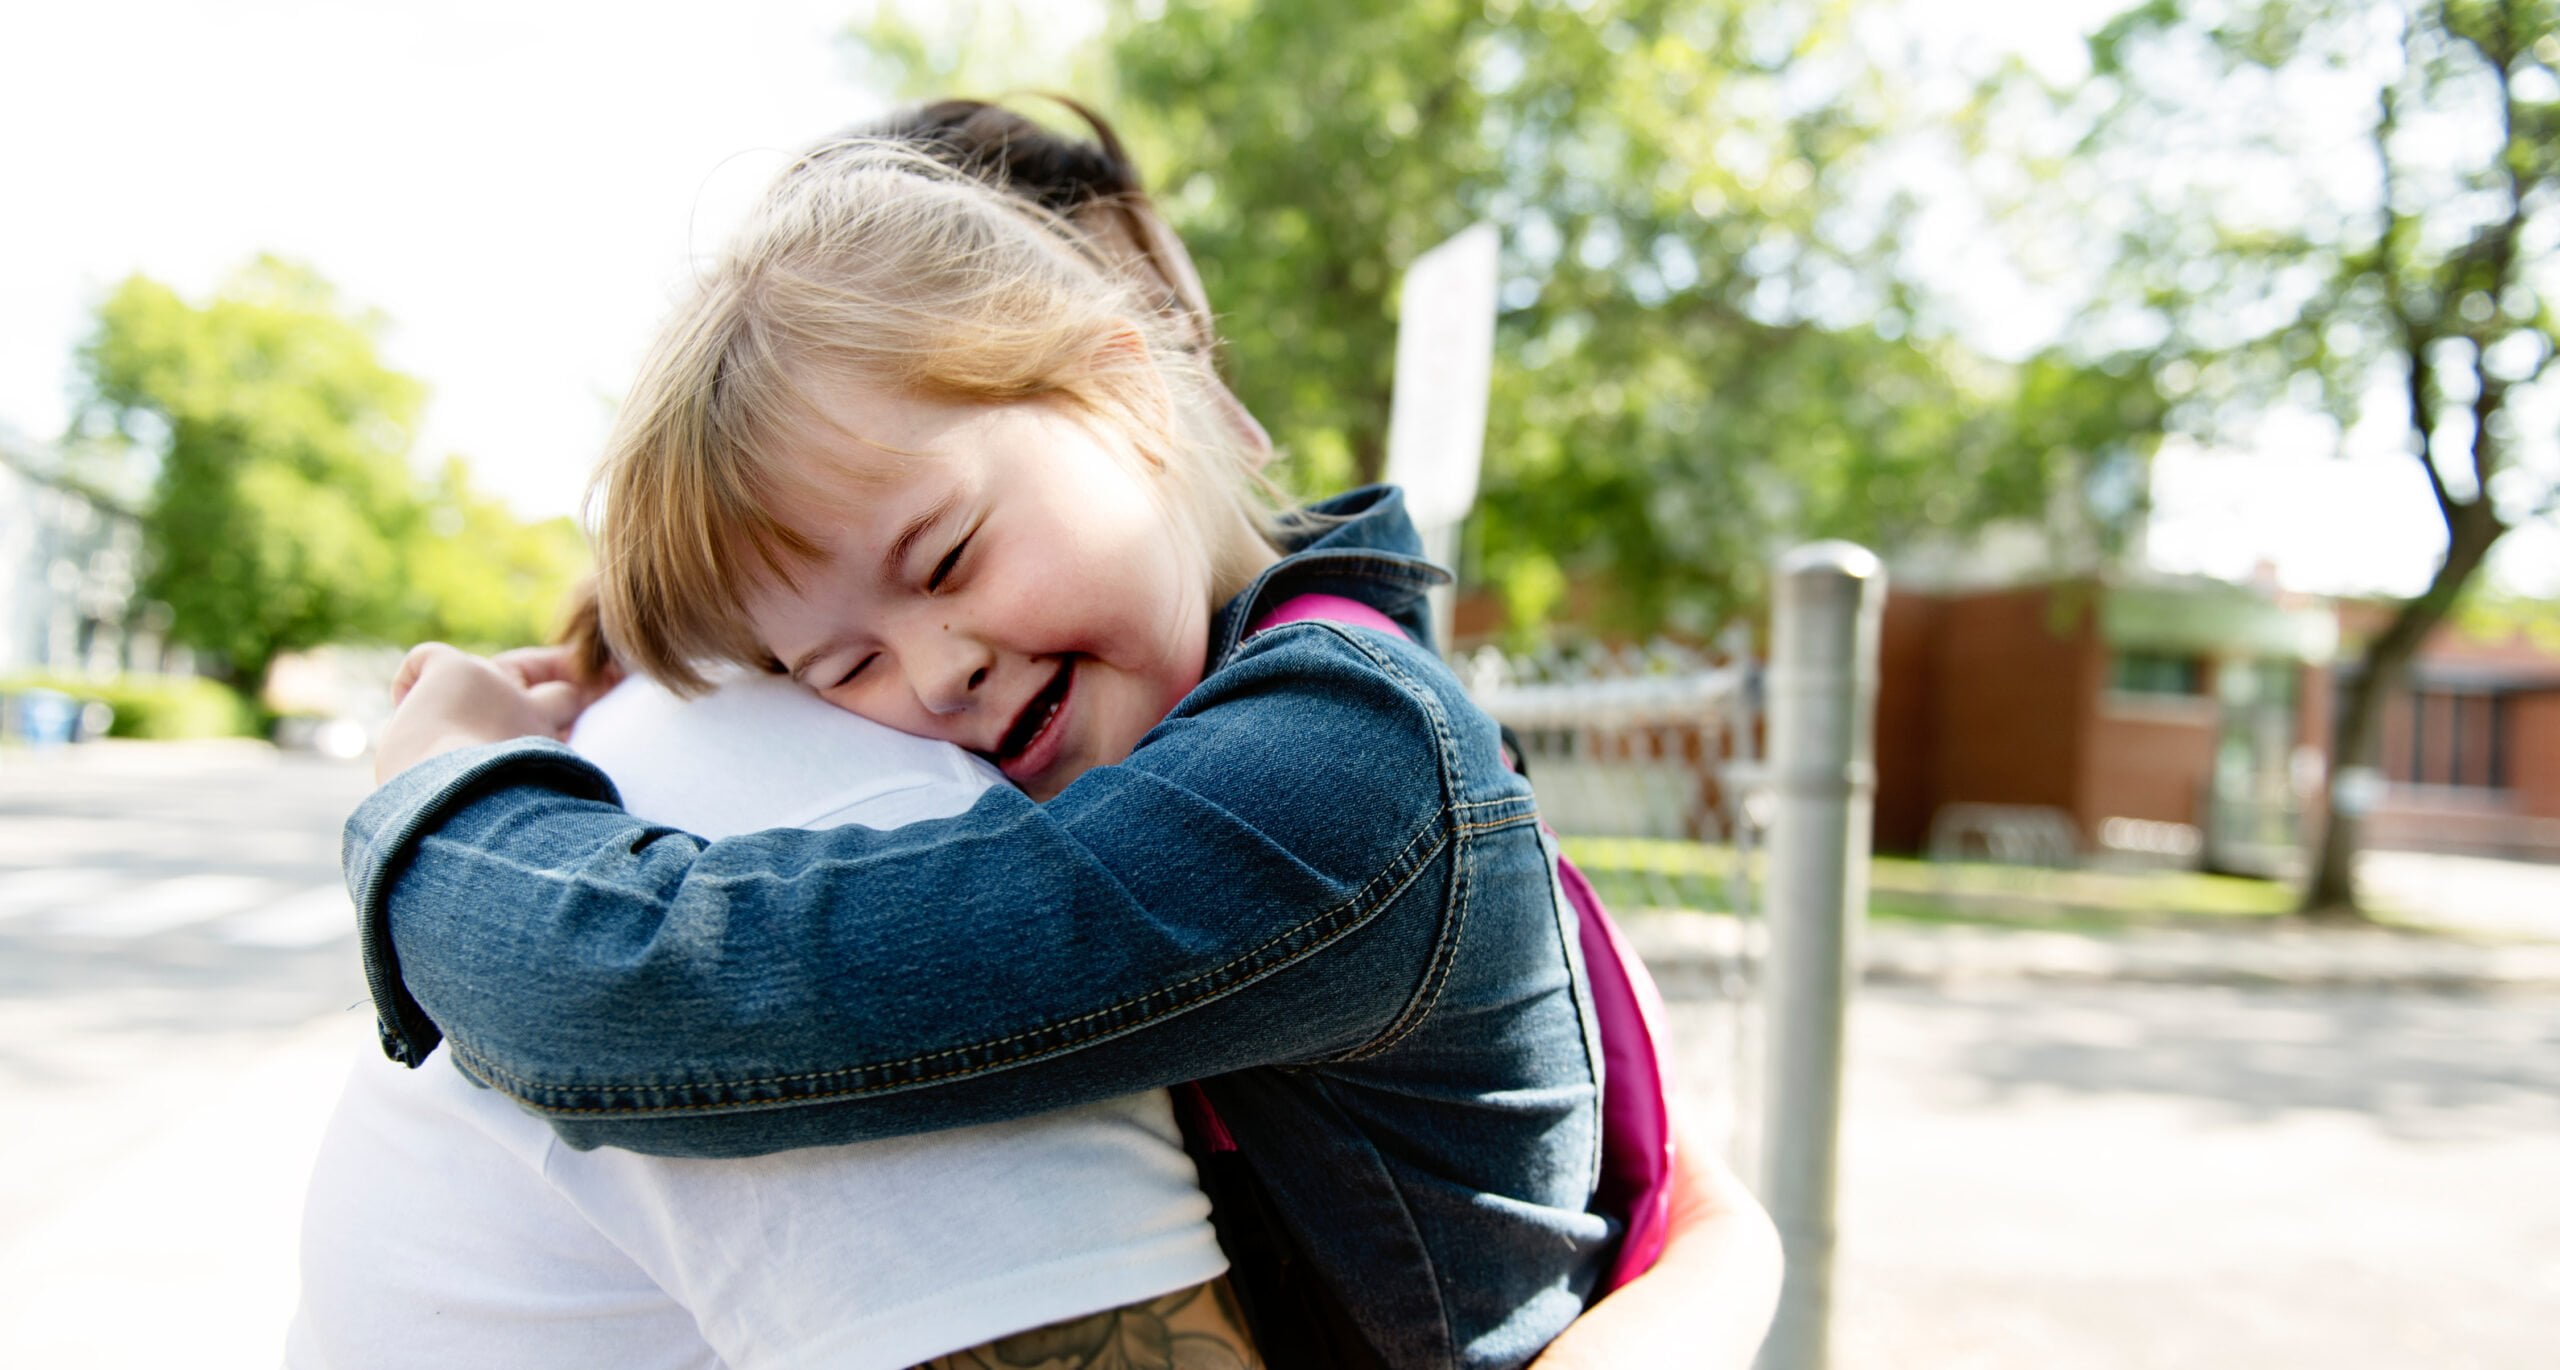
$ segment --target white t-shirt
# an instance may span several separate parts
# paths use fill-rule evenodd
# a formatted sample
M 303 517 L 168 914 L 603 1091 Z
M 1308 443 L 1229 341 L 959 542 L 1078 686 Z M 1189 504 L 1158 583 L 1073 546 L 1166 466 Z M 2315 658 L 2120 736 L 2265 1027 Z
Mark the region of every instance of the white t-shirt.
M 325 1139 L 305 1205 L 301 1305 L 287 1342 L 291 1370 L 526 1370 L 903 1366 L 1045 1323 L 1142 1300 L 1214 1278 L 1226 1269 L 1165 1095 L 1160 1091 L 1014 1122 L 742 1160 L 688 1160 L 562 1147 L 545 1124 L 436 1059 L 412 1072 L 374 1058 L 358 1061 Z M 961 749 L 898 734 L 830 707 L 789 682 L 740 675 L 703 699 L 682 702 L 650 682 L 627 682 L 587 712 L 572 742 L 610 774 L 633 813 L 707 836 L 854 822 L 881 828 L 962 811 L 999 775 Z

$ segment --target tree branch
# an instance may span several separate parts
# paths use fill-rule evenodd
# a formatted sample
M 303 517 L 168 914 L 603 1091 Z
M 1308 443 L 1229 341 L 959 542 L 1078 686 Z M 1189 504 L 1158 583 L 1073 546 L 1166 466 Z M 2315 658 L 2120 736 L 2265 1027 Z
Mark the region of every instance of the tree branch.
M 2433 427 L 2426 405 L 2433 363 L 2426 359 L 2424 347 L 2434 339 L 2403 316 L 2404 344 L 2408 350 L 2407 391 L 2411 426 L 2417 441 L 2416 459 L 2424 471 L 2448 536 L 2454 536 L 2463 505 L 2452 493 L 2437 463 Z
M 2432 363 L 2426 354 L 2436 335 L 2432 327 L 2417 318 L 2415 308 L 2407 296 L 2400 253 L 2409 228 L 2395 200 L 2398 175 L 2390 145 L 2397 125 L 2398 85 L 2390 80 L 2381 85 L 2373 141 L 2379 167 L 2381 228 L 2375 255 L 2386 310 L 2399 334 L 2406 361 L 2406 392 L 2410 428 L 2417 438 L 2415 457 L 2425 473 L 2449 539 L 2457 536 L 2460 508 L 2435 461 L 2432 421 L 2427 404 Z
M 2560 484 L 2555 484 L 2540 502 L 2519 519 L 2519 523 L 2534 521 L 2560 514 Z
M 2489 500 L 2489 483 L 2497 473 L 2503 450 L 2491 433 L 2491 422 L 2507 399 L 2508 387 L 2490 374 L 2484 361 L 2491 341 L 2485 334 L 2503 316 L 2505 296 L 2514 280 L 2518 239 L 2524 216 L 2524 188 L 2517 154 L 2514 99 L 2510 73 L 2515 44 L 2512 17 L 2504 7 L 2496 11 L 2499 32 L 2495 44 L 2465 34 L 2490 70 L 2498 91 L 2499 132 L 2497 163 L 2502 170 L 2508 201 L 2508 211 L 2483 235 L 2489 277 L 2485 287 L 2492 304 L 2489 320 L 2473 338 L 2477 383 L 2471 409 L 2473 423 L 2472 458 L 2480 500 Z M 2445 17 L 2450 32 L 2451 14 Z

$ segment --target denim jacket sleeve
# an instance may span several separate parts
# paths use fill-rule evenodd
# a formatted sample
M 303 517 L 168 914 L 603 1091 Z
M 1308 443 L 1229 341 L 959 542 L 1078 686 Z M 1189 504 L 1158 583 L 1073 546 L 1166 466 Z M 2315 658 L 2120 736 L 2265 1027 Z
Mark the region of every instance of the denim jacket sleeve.
M 568 1141 L 676 1154 L 747 1154 L 989 1121 L 1253 1066 L 1351 1058 L 1409 1032 L 1449 951 L 1455 844 L 1468 830 L 1535 822 L 1529 799 L 1459 802 L 1454 729 L 1484 726 L 1429 676 L 1438 667 L 1413 645 L 1327 623 L 1266 633 L 1240 649 L 1120 765 L 1096 768 L 1044 806 L 1000 788 L 962 817 L 892 830 L 775 831 L 710 843 L 626 815 L 599 773 L 556 744 L 527 739 L 441 757 L 394 778 L 349 820 L 346 861 L 387 1050 L 415 1063 L 442 1032 L 457 1065 L 550 1119 Z

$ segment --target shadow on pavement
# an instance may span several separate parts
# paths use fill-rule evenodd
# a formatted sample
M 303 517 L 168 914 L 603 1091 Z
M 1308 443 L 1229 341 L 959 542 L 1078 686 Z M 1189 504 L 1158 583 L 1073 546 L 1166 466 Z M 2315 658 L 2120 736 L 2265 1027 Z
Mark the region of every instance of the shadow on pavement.
M 2087 1095 L 2152 1095 L 2191 1100 L 2236 1119 L 2261 1121 L 2312 1109 L 2362 1114 L 2397 1136 L 2421 1140 L 2454 1140 L 2560 1126 L 2560 996 L 2467 997 L 2369 991 L 2106 985 L 2068 996 L 1977 990 L 1941 1006 L 1973 1040 L 1955 1058 L 1962 1077 L 1988 1102 L 2031 1090 Z

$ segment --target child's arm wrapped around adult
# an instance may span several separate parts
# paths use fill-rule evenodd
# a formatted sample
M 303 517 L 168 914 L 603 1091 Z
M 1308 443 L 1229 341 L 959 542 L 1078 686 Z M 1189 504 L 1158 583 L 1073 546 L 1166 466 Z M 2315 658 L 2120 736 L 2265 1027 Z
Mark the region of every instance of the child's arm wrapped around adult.
M 414 1063 L 442 1033 L 462 1068 L 547 1117 L 571 1143 L 705 1156 L 761 1152 L 1006 1118 L 1262 1064 L 1316 1061 L 1357 1052 L 1409 1023 L 1447 938 L 1456 828 L 1509 821 L 1499 806 L 1454 813 L 1442 767 L 1451 726 L 1428 691 L 1399 677 L 1392 651 L 1317 627 L 1251 643 L 1120 765 L 1095 769 L 1046 806 L 997 790 L 964 817 L 894 831 L 772 832 L 715 843 L 639 822 L 615 806 L 603 777 L 558 744 L 531 738 L 445 753 L 396 776 L 350 819 L 346 857 L 387 1049 Z

